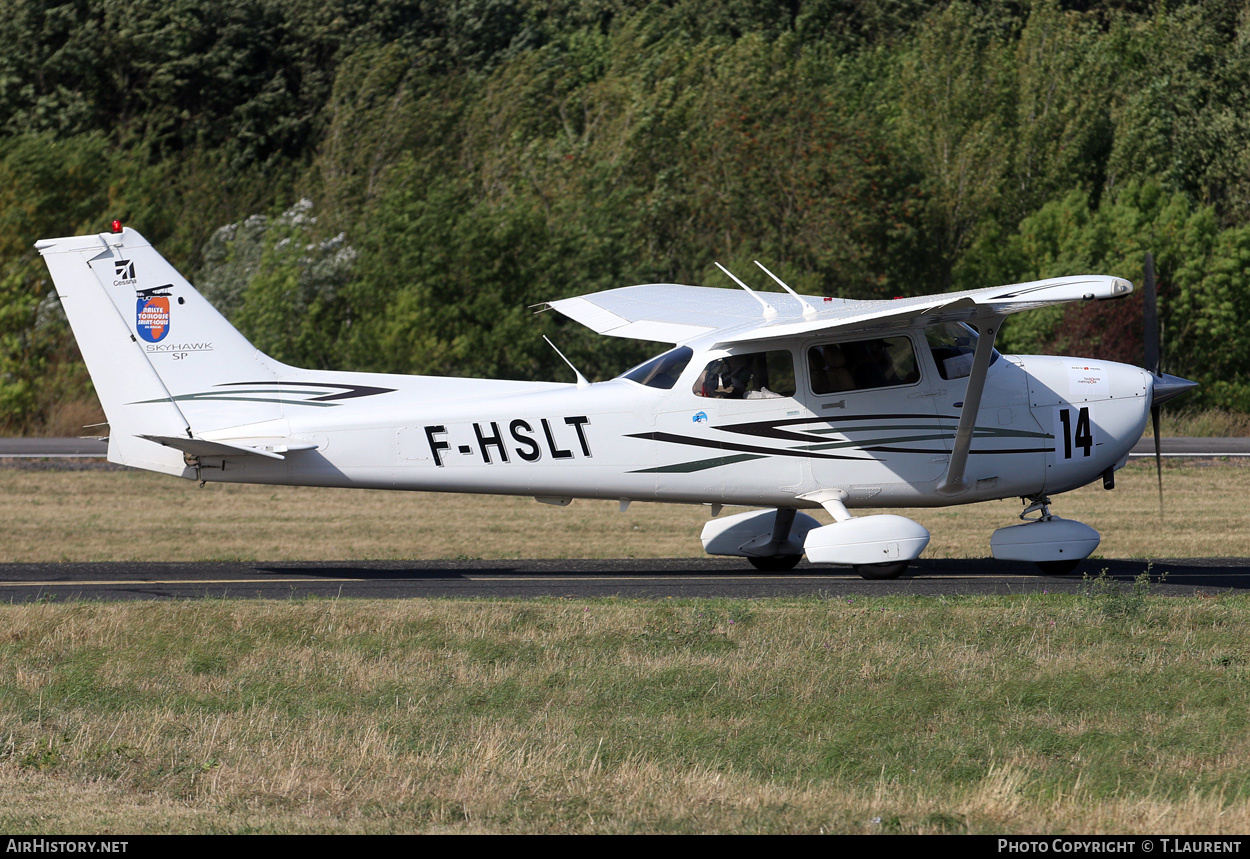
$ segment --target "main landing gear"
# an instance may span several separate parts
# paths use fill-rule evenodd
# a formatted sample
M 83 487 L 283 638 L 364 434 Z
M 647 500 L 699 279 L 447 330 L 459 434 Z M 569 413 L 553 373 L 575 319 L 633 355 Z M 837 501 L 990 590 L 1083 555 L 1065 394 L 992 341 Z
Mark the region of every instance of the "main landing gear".
M 711 520 L 704 527 L 700 538 L 707 554 L 745 557 L 756 569 L 767 572 L 784 572 L 794 568 L 803 557 L 805 538 L 809 532 L 819 527 L 819 522 L 809 515 L 799 513 L 795 508 L 782 508 L 774 510 L 754 511 Z
M 802 498 L 822 505 L 834 518 L 834 524 L 822 526 L 817 520 L 792 508 L 749 512 L 709 521 L 700 536 L 707 554 L 745 557 L 757 570 L 781 573 L 794 568 L 805 553 L 810 562 L 853 566 L 858 575 L 866 579 L 892 579 L 901 575 L 929 542 L 929 534 L 921 525 L 905 517 L 888 514 L 853 517 L 844 505 L 845 494 L 837 490 L 822 490 Z
M 853 565 L 853 569 L 862 578 L 870 580 L 885 580 L 896 579 L 904 573 L 909 566 L 910 561 L 900 561 L 892 563 L 869 564 Z

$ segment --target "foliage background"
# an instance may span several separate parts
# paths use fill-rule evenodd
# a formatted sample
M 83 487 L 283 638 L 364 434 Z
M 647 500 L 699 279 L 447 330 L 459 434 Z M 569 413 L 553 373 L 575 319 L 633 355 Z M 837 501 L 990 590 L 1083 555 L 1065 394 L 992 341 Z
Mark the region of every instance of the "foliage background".
M 1048 0 L 984 3 L 944 0 L 669 0 L 210 0 L 7 0 L 0 16 L 0 431 L 56 431 L 93 401 L 89 383 L 33 244 L 37 239 L 100 229 L 114 216 L 141 231 L 266 352 L 312 367 L 564 379 L 568 371 L 539 337 L 547 332 L 590 377 L 608 377 L 643 356 L 647 346 L 597 337 L 526 307 L 548 299 L 641 282 L 723 283 L 713 260 L 747 273 L 757 257 L 802 291 L 852 297 L 908 295 L 1091 271 L 1141 280 L 1143 252 L 1153 251 L 1160 277 L 1166 370 L 1203 382 L 1193 403 L 1250 410 L 1250 201 L 1250 13 L 1240 0 Z M 1056 351 L 1141 362 L 1140 303 L 1130 301 L 1020 315 L 1002 333 L 1006 350 Z

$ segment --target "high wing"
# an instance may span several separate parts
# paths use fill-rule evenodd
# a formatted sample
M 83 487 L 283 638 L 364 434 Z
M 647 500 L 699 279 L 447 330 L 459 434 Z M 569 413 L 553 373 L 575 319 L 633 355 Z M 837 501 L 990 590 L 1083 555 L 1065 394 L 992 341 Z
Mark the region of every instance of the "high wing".
M 547 303 L 550 307 L 601 334 L 682 344 L 714 335 L 718 346 L 806 335 L 837 330 L 872 330 L 1001 316 L 1049 305 L 1084 300 L 1103 300 L 1124 297 L 1133 291 L 1132 283 L 1119 277 L 1090 275 L 1059 278 L 959 292 L 890 300 L 859 301 L 808 296 L 817 312 L 804 315 L 804 303 L 787 294 L 669 284 L 653 284 L 621 288 Z
M 647 284 L 614 289 L 576 297 L 547 302 L 547 306 L 601 334 L 671 343 L 688 342 L 714 332 L 732 330 L 759 324 L 764 318 L 764 309 L 759 300 L 743 290 L 674 284 Z M 788 294 L 766 293 L 768 303 L 777 311 L 770 319 L 794 320 L 803 318 L 802 305 Z M 870 305 L 875 302 L 814 298 L 829 308 Z

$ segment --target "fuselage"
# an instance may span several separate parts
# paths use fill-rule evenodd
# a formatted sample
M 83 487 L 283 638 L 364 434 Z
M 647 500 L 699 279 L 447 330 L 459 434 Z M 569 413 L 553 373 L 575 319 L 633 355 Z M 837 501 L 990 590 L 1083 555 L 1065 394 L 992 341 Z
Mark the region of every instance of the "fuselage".
M 1137 367 L 1078 358 L 996 355 L 987 375 L 962 492 L 939 494 L 962 409 L 974 333 L 947 325 L 938 331 L 913 328 L 842 340 L 814 337 L 753 350 L 679 347 L 614 380 L 583 385 L 299 371 L 265 395 L 281 402 L 281 417 L 221 434 L 305 438 L 317 449 L 290 453 L 283 459 L 200 457 L 198 475 L 205 480 L 531 495 L 547 501 L 581 497 L 758 506 L 815 507 L 798 497 L 831 487 L 845 492 L 847 507 L 938 506 L 1007 497 L 1052 494 L 1082 486 L 1123 465 L 1149 414 L 1152 375 Z M 368 391 L 338 398 L 324 394 L 336 390 Z

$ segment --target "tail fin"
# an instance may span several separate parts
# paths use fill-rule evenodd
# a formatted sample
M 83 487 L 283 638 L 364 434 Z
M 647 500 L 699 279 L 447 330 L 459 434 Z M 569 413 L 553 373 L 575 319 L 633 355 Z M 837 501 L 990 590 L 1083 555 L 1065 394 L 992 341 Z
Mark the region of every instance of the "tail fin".
M 167 445 L 169 439 L 197 437 L 223 428 L 259 424 L 283 417 L 278 396 L 264 396 L 284 375 L 294 370 L 262 354 L 225 319 L 138 233 L 128 228 L 121 232 L 42 240 L 35 245 L 44 258 L 110 424 L 109 461 L 181 475 L 185 469 L 182 453 Z

